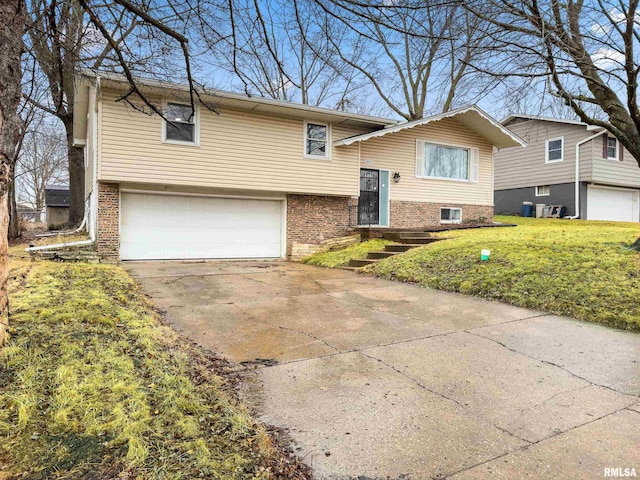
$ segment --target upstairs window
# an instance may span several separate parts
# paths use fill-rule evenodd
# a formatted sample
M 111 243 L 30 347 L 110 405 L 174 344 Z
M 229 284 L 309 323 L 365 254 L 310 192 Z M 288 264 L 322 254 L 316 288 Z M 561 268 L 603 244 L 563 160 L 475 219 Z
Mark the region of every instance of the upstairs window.
M 329 158 L 329 125 L 324 124 L 305 122 L 305 156 L 313 158 Z
M 564 145 L 564 137 L 557 137 L 559 138 L 550 139 L 546 141 L 546 154 L 545 163 L 555 163 L 563 161 Z
M 168 103 L 165 114 L 168 121 L 165 121 L 165 141 L 183 143 L 196 144 L 196 115 L 190 105 L 172 103 Z
M 618 153 L 618 140 L 614 137 L 606 136 L 606 158 L 613 160 L 619 160 Z

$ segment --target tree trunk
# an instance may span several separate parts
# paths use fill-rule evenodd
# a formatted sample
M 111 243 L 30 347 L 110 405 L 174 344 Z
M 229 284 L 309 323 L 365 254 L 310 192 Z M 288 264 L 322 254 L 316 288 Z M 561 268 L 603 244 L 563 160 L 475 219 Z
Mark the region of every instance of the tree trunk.
M 8 203 L 9 213 L 8 238 L 11 239 L 15 239 L 19 237 L 21 233 L 20 226 L 19 216 L 18 216 L 16 199 L 15 178 L 15 163 L 12 164 L 10 169 L 9 184 Z
M 8 202 L 10 170 L 15 161 L 15 154 L 21 120 L 17 112 L 21 98 L 22 79 L 21 58 L 24 49 L 23 36 L 26 20 L 26 6 L 23 0 L 2 0 L 0 4 L 0 155 L 0 344 L 5 342 L 8 323 L 9 302 L 7 289 L 8 269 Z
M 84 182 L 85 181 L 84 174 L 84 147 L 73 147 L 73 115 L 70 115 L 68 119 L 63 120 L 66 132 L 68 151 L 68 160 L 69 182 L 70 195 L 69 218 L 69 224 L 74 225 L 79 224 L 82 220 L 84 216 L 85 199 L 84 194 L 85 189 Z

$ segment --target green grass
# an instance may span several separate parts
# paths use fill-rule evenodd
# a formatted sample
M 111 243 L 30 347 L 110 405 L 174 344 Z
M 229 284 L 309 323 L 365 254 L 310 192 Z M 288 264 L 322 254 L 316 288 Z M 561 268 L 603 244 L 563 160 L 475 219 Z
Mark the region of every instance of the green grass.
M 311 265 L 333 268 L 347 266 L 351 259 L 358 259 L 365 258 L 368 252 L 372 251 L 383 250 L 385 245 L 392 242 L 381 239 L 373 239 L 350 246 L 340 250 L 318 253 L 305 258 L 303 261 Z
M 113 265 L 71 264 L 42 261 L 32 262 L 16 259 L 13 263 L 10 295 L 12 311 L 9 342 L 0 351 L 0 460 L 3 472 L 30 478 L 134 478 L 157 479 L 217 478 L 234 479 L 273 478 L 277 452 L 264 427 L 254 421 L 222 378 L 213 373 L 211 359 L 161 324 L 146 298 L 122 268 Z
M 405 254 L 384 260 L 364 270 L 381 277 L 419 284 L 428 287 L 494 299 L 511 304 L 596 322 L 627 329 L 640 329 L 640 253 L 628 248 L 631 243 L 640 236 L 640 225 L 628 223 L 549 219 L 533 219 L 513 217 L 496 217 L 496 221 L 516 223 L 517 227 L 494 228 L 451 231 L 441 234 L 454 238 L 409 251 Z M 480 261 L 480 249 L 490 249 L 492 258 L 486 262 Z

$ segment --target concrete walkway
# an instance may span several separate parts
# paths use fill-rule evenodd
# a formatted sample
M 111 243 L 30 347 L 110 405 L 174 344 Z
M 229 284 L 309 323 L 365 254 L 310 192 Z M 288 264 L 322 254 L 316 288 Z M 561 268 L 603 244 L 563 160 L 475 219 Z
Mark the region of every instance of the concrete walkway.
M 522 478 L 548 479 L 605 478 L 605 468 L 634 468 L 640 476 L 640 335 L 492 302 L 362 276 L 349 272 L 281 262 L 125 263 L 177 330 L 233 361 L 259 364 L 248 400 L 258 407 L 264 421 L 288 429 L 301 457 L 313 468 L 317 479 L 437 479 Z

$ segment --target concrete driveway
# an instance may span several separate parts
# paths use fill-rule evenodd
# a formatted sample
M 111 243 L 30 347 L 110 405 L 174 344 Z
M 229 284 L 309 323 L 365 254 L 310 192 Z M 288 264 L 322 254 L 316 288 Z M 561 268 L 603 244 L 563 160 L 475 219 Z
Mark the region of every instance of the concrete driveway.
M 151 262 L 124 264 L 179 331 L 233 361 L 258 365 L 247 399 L 262 412 L 262 420 L 288 429 L 298 452 L 319 479 L 540 478 L 605 478 L 606 469 L 634 468 L 640 476 L 640 335 L 478 299 L 361 276 L 350 272 L 282 262 Z

